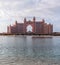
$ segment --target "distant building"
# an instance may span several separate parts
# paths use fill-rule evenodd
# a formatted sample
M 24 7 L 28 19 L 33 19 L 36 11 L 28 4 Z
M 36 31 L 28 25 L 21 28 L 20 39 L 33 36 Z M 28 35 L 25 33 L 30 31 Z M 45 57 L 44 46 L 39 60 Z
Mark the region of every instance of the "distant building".
M 36 21 L 36 18 L 34 16 L 32 21 L 30 20 L 27 21 L 25 17 L 24 19 L 24 23 L 17 23 L 17 20 L 13 26 L 9 25 L 11 26 L 7 26 L 7 33 L 14 34 L 24 34 L 28 33 L 41 34 L 52 34 L 53 32 L 53 26 L 54 25 L 50 24 L 45 23 L 45 22 L 44 18 L 42 21 Z M 32 31 L 28 31 L 27 33 L 27 26 L 29 26 L 29 24 L 32 28 Z

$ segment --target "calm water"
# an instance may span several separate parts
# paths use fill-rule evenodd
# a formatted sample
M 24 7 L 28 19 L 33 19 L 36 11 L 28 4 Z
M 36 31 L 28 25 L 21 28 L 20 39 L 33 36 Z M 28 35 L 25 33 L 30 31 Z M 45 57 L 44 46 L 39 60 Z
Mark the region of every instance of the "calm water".
M 60 37 L 45 38 L 32 38 L 32 36 L 0 36 L 0 65 L 60 65 Z

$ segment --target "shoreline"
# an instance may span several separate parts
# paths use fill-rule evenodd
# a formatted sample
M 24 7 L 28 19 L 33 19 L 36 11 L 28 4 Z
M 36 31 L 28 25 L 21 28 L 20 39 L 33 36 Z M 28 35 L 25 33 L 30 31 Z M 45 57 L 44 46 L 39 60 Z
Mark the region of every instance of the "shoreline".
M 40 37 L 44 36 L 42 37 L 49 36 L 60 36 L 60 34 L 54 34 L 56 33 L 48 34 L 37 34 L 31 33 L 27 34 L 29 33 L 23 34 L 25 33 L 20 34 L 22 33 L 19 34 L 15 33 L 17 34 L 5 33 L 0 33 L 0 36 L 11 36 L 16 35 L 20 35 L 25 36 L 23 35 L 29 36 L 27 35 L 32 36 L 42 36 Z
M 0 36 L 17 36 L 15 35 L 20 36 L 18 35 L 27 36 L 37 36 L 44 37 L 55 36 L 60 36 L 60 35 L 58 35 L 50 34 L 52 35 L 48 34 L 49 35 L 45 34 L 47 35 L 43 34 L 42 35 L 40 34 L 0 34 Z

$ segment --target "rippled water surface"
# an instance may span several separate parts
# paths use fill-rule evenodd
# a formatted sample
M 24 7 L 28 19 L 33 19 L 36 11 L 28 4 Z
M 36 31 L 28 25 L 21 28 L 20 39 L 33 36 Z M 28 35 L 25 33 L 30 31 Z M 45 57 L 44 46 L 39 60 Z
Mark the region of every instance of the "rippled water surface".
M 33 38 L 33 36 L 0 36 L 0 65 L 60 65 L 60 37 L 45 38 L 36 38 L 38 37 Z

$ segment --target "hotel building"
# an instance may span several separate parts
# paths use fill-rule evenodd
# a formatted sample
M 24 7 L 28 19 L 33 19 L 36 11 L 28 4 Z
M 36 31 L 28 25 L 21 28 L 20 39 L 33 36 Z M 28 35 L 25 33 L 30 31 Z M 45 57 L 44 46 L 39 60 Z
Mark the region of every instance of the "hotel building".
M 8 26 L 7 27 L 7 33 L 12 34 L 24 34 L 28 33 L 41 34 L 52 34 L 53 32 L 53 26 L 54 25 L 45 23 L 45 20 L 43 18 L 42 21 L 36 21 L 36 18 L 34 16 L 32 21 L 30 20 L 27 21 L 25 17 L 23 22 L 25 23 L 19 23 L 16 21 L 14 25 L 10 26 L 12 25 Z M 31 27 L 29 29 L 31 30 L 26 30 L 29 28 L 27 27 Z

